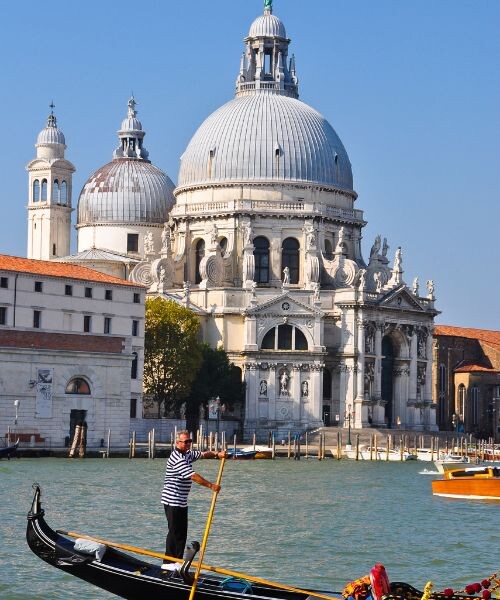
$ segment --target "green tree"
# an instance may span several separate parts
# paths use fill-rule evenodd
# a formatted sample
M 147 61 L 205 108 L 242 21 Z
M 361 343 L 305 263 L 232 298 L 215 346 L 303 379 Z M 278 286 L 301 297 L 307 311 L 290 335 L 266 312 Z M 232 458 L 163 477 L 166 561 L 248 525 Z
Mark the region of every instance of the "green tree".
M 190 310 L 175 302 L 158 297 L 153 299 L 146 299 L 145 324 L 144 372 L 144 391 L 152 397 L 153 402 L 157 405 L 158 417 L 164 416 L 172 409 L 178 408 L 189 392 L 193 381 L 201 364 L 202 356 L 201 346 L 197 339 L 200 323 L 195 314 Z
M 198 425 L 201 404 L 205 409 L 205 414 L 211 398 L 219 397 L 221 404 L 231 408 L 236 404 L 244 402 L 245 386 L 241 378 L 241 371 L 230 360 L 224 349 L 213 349 L 207 344 L 201 344 L 202 363 L 193 381 L 190 393 L 187 400 L 187 409 L 186 413 L 188 429 L 195 430 Z

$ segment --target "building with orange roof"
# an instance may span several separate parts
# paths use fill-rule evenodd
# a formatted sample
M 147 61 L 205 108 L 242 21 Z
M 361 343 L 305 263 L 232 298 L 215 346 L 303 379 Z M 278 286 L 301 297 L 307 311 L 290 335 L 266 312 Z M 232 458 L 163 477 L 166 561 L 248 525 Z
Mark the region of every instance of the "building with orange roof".
M 87 424 L 87 447 L 98 447 L 111 429 L 115 445 L 127 445 L 129 438 L 130 417 L 142 412 L 142 382 L 144 335 L 144 304 L 145 290 L 143 286 L 80 266 L 56 262 L 0 255 L 0 434 L 3 438 L 9 431 L 23 443 L 32 440 L 49 448 L 62 447 L 71 440 L 77 424 Z
M 486 438 L 493 437 L 496 441 L 500 440 L 500 332 L 496 331 L 457 327 L 437 324 L 434 331 L 433 399 L 438 406 L 438 422 L 442 430 L 459 430 Z

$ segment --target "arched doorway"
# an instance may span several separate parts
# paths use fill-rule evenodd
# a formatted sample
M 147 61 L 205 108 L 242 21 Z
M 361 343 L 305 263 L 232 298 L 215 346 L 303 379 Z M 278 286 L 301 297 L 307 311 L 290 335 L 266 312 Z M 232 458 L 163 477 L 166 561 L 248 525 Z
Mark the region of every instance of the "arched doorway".
M 382 399 L 386 402 L 385 407 L 385 418 L 387 427 L 392 429 L 393 423 L 393 380 L 394 358 L 394 346 L 392 340 L 386 335 L 382 340 L 382 364 L 381 387 Z

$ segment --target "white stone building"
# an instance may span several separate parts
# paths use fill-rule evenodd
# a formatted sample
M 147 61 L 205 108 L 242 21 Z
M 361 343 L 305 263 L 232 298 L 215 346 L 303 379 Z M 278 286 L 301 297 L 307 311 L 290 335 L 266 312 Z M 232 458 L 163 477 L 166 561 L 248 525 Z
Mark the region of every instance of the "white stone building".
M 142 369 L 144 338 L 144 303 L 145 289 L 141 286 L 79 266 L 0 255 L 0 431 L 3 437 L 10 428 L 14 435 L 19 434 L 23 441 L 34 436 L 36 443 L 51 447 L 63 446 L 67 436 L 71 436 L 77 422 L 86 422 L 88 427 L 88 447 L 98 447 L 110 428 L 114 447 L 128 444 L 130 417 L 142 413 Z
M 150 292 L 172 296 L 203 311 L 204 338 L 214 346 L 222 344 L 246 380 L 245 432 L 292 429 L 302 431 L 324 424 L 391 426 L 397 423 L 408 429 L 436 429 L 435 408 L 431 396 L 432 327 L 435 314 L 433 284 L 429 281 L 427 294 L 420 294 L 416 279 L 410 289 L 403 280 L 401 248 L 396 249 L 393 265 L 389 264 L 387 240 L 377 237 L 366 262 L 361 251 L 363 212 L 357 208 L 350 161 L 341 140 L 324 117 L 298 98 L 298 82 L 294 56 L 288 57 L 289 41 L 283 23 L 273 14 L 269 1 L 263 14 L 251 25 L 236 84 L 236 97 L 207 118 L 194 135 L 181 159 L 176 198 L 164 236 L 168 240 L 154 261 L 144 259 L 131 274 L 132 279 L 150 285 Z

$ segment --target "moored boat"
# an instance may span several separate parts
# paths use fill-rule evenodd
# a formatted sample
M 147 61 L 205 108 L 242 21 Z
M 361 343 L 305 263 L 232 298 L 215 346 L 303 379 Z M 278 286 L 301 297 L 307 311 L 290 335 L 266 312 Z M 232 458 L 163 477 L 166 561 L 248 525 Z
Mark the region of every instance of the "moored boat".
M 415 455 L 407 451 L 402 451 L 399 449 L 389 449 L 389 451 L 384 447 L 360 446 L 357 452 L 355 448 L 351 449 L 346 449 L 344 452 L 345 457 L 350 459 L 367 460 L 388 461 L 403 461 L 415 460 Z
M 227 448 L 227 458 L 231 460 L 252 460 L 256 458 L 257 451 L 249 449 L 241 449 Z
M 261 446 L 258 445 L 254 446 L 250 446 L 241 449 L 245 452 L 255 452 L 255 459 L 269 459 L 273 458 L 273 447 Z
M 432 481 L 432 494 L 439 496 L 468 499 L 500 500 L 500 467 L 487 467 L 471 467 L 467 468 L 446 470 L 442 479 L 437 479 Z
M 18 439 L 15 443 L 8 446 L 4 448 L 0 448 L 0 459 L 2 458 L 6 458 L 10 460 L 11 456 L 15 455 L 19 445 L 19 441 Z

